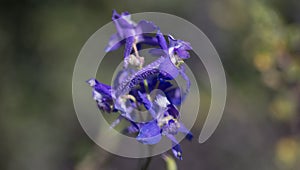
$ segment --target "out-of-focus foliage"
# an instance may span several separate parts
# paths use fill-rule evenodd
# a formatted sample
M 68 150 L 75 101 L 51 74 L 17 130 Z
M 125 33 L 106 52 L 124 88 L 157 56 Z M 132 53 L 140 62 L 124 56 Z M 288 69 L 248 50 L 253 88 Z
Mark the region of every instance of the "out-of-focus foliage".
M 300 158 L 299 151 L 299 130 L 300 120 L 299 116 L 300 112 L 300 53 L 300 34 L 299 23 L 291 23 L 287 24 L 283 19 L 283 17 L 269 6 L 264 3 L 254 2 L 250 9 L 250 15 L 253 22 L 253 25 L 245 43 L 244 49 L 246 56 L 253 58 L 254 65 L 261 74 L 261 79 L 265 86 L 269 88 L 271 93 L 269 105 L 269 109 L 272 119 L 276 120 L 276 125 L 281 126 L 288 126 L 285 133 L 280 135 L 280 138 L 276 141 L 275 152 L 276 161 L 280 168 L 285 169 L 296 169 L 300 166 L 299 162 Z
M 181 142 L 185 150 L 184 161 L 176 162 L 179 169 L 211 169 L 250 170 L 254 169 L 297 170 L 300 166 L 300 28 L 300 0 L 266 0 L 262 1 L 232 0 L 203 1 L 161 0 L 144 1 L 138 0 L 114 1 L 83 0 L 69 1 L 29 0 L 16 3 L 11 2 L 1 3 L 0 9 L 0 81 L 0 130 L 1 134 L 0 147 L 0 169 L 12 170 L 17 169 L 78 169 L 136 169 L 140 164 L 140 160 L 119 157 L 106 152 L 97 146 L 89 139 L 80 126 L 73 108 L 71 93 L 71 80 L 74 63 L 81 48 L 90 35 L 110 20 L 112 10 L 133 12 L 156 11 L 174 14 L 184 18 L 195 24 L 206 34 L 218 51 L 225 68 L 228 82 L 228 97 L 224 116 L 215 134 L 204 144 Z M 194 65 L 198 64 L 202 72 L 194 74 L 200 82 L 201 104 L 199 119 L 192 130 L 197 137 L 205 119 L 205 113 L 209 107 L 210 93 L 208 78 L 203 65 L 192 60 L 186 64 Z M 149 169 L 165 169 L 165 162 L 159 155 L 152 159 Z M 114 69 L 108 64 L 102 64 L 99 69 L 99 76 L 105 71 Z M 116 51 L 111 57 L 121 57 L 122 53 Z M 109 82 L 111 77 L 102 76 L 103 80 Z M 108 59 L 114 66 L 113 60 Z

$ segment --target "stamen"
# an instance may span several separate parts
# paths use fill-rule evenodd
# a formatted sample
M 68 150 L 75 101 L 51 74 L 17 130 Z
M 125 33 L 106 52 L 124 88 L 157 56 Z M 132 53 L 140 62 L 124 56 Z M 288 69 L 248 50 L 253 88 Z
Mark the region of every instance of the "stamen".
M 162 125 L 168 124 L 169 120 L 174 120 L 176 122 L 178 121 L 175 119 L 170 115 L 167 116 L 162 118 L 163 119 L 158 120 L 158 125 L 160 126 L 164 126 Z
M 178 67 L 179 69 L 180 65 L 181 65 L 185 62 L 181 59 L 180 58 L 177 62 L 176 67 Z
M 158 79 L 157 81 L 154 89 L 158 89 L 159 85 L 160 85 L 160 81 Z
M 135 42 L 133 44 L 133 48 L 136 56 L 139 57 L 140 57 L 138 52 L 136 44 L 136 39 Z
M 138 50 L 136 44 L 137 39 L 135 39 L 135 41 L 132 46 L 133 46 L 134 51 L 136 59 L 139 61 L 139 68 L 140 70 L 143 66 L 144 62 L 144 57 L 139 56 Z
M 170 58 L 171 58 L 171 62 L 178 68 L 180 68 L 180 64 L 181 65 L 185 62 L 177 55 L 171 55 Z
M 136 98 L 132 95 L 124 95 L 123 98 L 125 99 L 129 99 L 133 101 L 134 102 L 136 102 Z

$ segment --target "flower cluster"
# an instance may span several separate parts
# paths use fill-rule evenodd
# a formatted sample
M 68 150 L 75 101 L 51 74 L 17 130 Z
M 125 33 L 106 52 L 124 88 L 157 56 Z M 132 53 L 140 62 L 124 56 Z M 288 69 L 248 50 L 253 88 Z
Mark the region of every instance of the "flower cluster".
M 92 78 L 86 82 L 93 88 L 93 98 L 97 103 L 100 110 L 109 113 L 116 113 L 120 115 L 111 125 L 112 128 L 118 124 L 122 119 L 130 122 L 130 126 L 127 127 L 125 133 L 136 134 L 136 140 L 144 144 L 152 145 L 158 143 L 161 139 L 163 135 L 171 140 L 173 153 L 178 159 L 182 160 L 182 151 L 178 142 L 174 136 L 179 132 L 186 135 L 186 139 L 191 140 L 193 136 L 180 120 L 180 115 L 178 108 L 182 103 L 189 92 L 190 86 L 190 81 L 188 77 L 185 73 L 184 60 L 190 57 L 188 50 L 193 49 L 189 43 L 182 40 L 177 40 L 170 35 L 166 39 L 160 31 L 158 26 L 151 22 L 143 20 L 137 23 L 131 20 L 130 14 L 126 12 L 119 14 L 114 10 L 112 18 L 118 33 L 113 34 L 110 39 L 105 51 L 108 52 L 115 50 L 124 45 L 124 63 L 123 68 L 117 75 L 111 87 Z M 149 53 L 158 58 L 151 63 L 145 66 L 145 58 L 139 55 L 139 51 L 144 43 L 154 47 Z M 183 91 L 174 81 L 177 76 L 181 76 L 186 83 L 185 89 Z M 146 113 L 146 117 L 140 116 Z M 155 33 L 151 35 L 148 33 Z

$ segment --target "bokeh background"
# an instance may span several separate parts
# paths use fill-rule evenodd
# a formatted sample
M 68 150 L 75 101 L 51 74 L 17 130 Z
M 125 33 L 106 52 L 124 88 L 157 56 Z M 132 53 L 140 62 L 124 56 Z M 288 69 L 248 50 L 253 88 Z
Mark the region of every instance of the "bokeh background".
M 205 144 L 199 144 L 196 139 L 192 142 L 183 141 L 184 161 L 177 161 L 178 169 L 213 170 L 254 170 L 295 170 L 300 169 L 300 24 L 300 1 L 296 0 L 206 0 L 202 1 L 192 0 L 188 1 L 176 0 L 122 0 L 117 1 L 83 0 L 64 0 L 58 1 L 42 0 L 14 1 L 6 2 L 2 0 L 0 4 L 0 106 L 0 169 L 15 170 L 53 170 L 134 169 L 138 169 L 141 160 L 121 157 L 108 153 L 93 143 L 83 131 L 76 117 L 72 101 L 71 84 L 73 68 L 80 49 L 92 34 L 111 19 L 112 10 L 135 12 L 163 12 L 173 14 L 188 20 L 200 28 L 212 42 L 219 54 L 226 70 L 228 86 L 228 97 L 224 115 L 214 135 Z M 201 114 L 193 131 L 197 137 L 205 119 L 205 113 L 209 107 L 210 91 L 201 87 Z M 149 169 L 165 169 L 165 163 L 160 156 L 155 156 Z M 201 81 L 206 85 L 208 79 L 204 77 Z M 108 65 L 100 69 L 109 69 Z

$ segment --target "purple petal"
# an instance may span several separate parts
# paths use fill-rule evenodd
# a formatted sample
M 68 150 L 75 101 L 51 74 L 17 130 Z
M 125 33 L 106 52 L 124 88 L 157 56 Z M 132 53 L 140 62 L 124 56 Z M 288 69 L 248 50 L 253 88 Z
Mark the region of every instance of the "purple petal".
M 136 139 L 140 142 L 144 144 L 148 144 L 152 145 L 157 143 L 161 140 L 162 136 L 161 137 L 160 129 L 155 120 L 151 122 L 147 123 L 142 126 L 138 135 Z
M 147 95 L 145 94 L 140 93 L 142 92 L 138 92 L 139 96 L 142 100 L 142 102 L 147 110 L 149 111 L 153 119 L 154 118 L 156 117 L 156 113 L 153 109 L 152 106 L 152 102 L 148 100 Z
M 192 50 L 192 48 L 189 42 L 188 42 L 181 40 L 177 40 L 170 35 L 168 36 L 169 44 L 169 48 L 174 48 L 173 51 L 173 53 L 175 53 L 180 57 L 183 59 L 186 59 L 190 57 L 190 55 L 188 51 L 186 50 Z
M 190 43 L 182 40 L 177 40 L 177 43 L 180 49 L 181 48 L 183 50 L 192 50 L 192 47 Z
M 94 88 L 94 89 L 102 94 L 109 96 L 111 96 L 111 87 L 105 84 L 101 83 L 97 84 Z
M 171 35 L 168 35 L 169 47 L 170 48 L 171 47 L 175 47 L 176 45 L 177 40 Z
M 94 78 L 91 78 L 87 80 L 86 83 L 87 83 L 92 87 L 93 87 L 98 84 L 100 83 Z
M 174 136 L 174 135 L 169 134 L 165 135 L 171 140 L 173 145 L 175 145 L 179 144 L 177 140 Z
M 189 140 L 190 142 L 193 138 L 193 136 L 191 132 L 185 127 L 183 123 L 180 123 L 180 128 L 179 126 L 178 131 L 185 134 L 187 136 L 185 138 Z
M 163 76 L 165 75 L 160 74 L 158 80 L 156 81 L 159 81 L 159 85 L 158 89 L 162 90 L 163 91 L 164 91 L 168 88 L 172 86 L 173 86 L 173 84 L 166 80 L 173 80 L 168 78 L 171 78 L 169 76 L 167 77 Z
M 103 95 L 111 96 L 111 87 L 108 85 L 98 82 L 95 78 L 92 78 L 86 81 L 86 82 L 98 92 L 102 94 Z
M 124 95 L 125 94 L 130 92 L 132 88 L 138 85 L 143 80 L 149 78 L 149 77 L 158 73 L 159 73 L 159 70 L 157 69 L 161 63 L 166 59 L 162 57 L 151 63 L 142 69 L 130 76 L 125 80 L 120 85 L 116 90 L 116 96 Z
M 189 52 L 185 50 L 178 49 L 176 50 L 175 51 L 179 57 L 183 59 L 187 59 L 191 57 L 190 56 Z
M 182 151 L 180 146 L 178 142 L 174 136 L 169 134 L 167 135 L 166 135 L 172 142 L 172 151 L 174 155 L 177 159 L 182 160 Z
M 158 45 L 158 42 L 156 38 L 142 34 L 138 34 L 140 35 L 136 35 L 135 37 L 138 44 L 146 44 L 154 46 Z
M 183 100 L 181 94 L 181 90 L 179 86 L 178 88 L 176 88 L 166 91 L 166 95 L 171 103 L 177 106 L 181 104 Z
M 114 83 L 113 85 L 114 89 L 115 89 L 121 85 L 124 80 L 125 80 L 136 71 L 130 68 L 126 68 L 122 70 L 118 72 L 118 73 L 115 79 L 114 78 Z
M 129 36 L 133 36 L 134 35 L 134 31 L 135 23 L 132 21 L 131 21 L 129 13 L 125 12 L 120 15 L 114 10 L 112 19 L 114 23 L 118 33 L 121 39 L 123 39 Z
M 159 45 L 160 46 L 162 50 L 167 51 L 168 49 L 167 43 L 164 36 L 163 35 L 160 31 L 159 29 L 157 32 L 156 38 L 157 37 Z
M 111 87 L 108 85 L 98 82 L 96 79 L 92 78 L 88 80 L 87 79 L 87 83 L 92 87 L 93 87 L 93 93 L 92 93 L 94 100 L 96 100 L 98 107 L 101 110 L 109 113 L 112 112 L 116 112 L 117 110 L 113 105 L 113 101 L 111 93 Z
M 166 52 L 164 50 L 160 49 L 151 49 L 150 48 L 149 53 L 155 56 L 160 56 L 158 57 L 162 56 L 166 56 Z
M 171 57 L 166 57 L 164 61 L 165 62 L 162 62 L 159 68 L 162 72 L 163 71 L 168 74 L 174 79 L 178 76 L 179 72 L 177 67 L 173 64 L 170 58 Z
M 166 95 L 171 102 L 173 104 L 177 106 L 184 102 L 186 98 L 190 91 L 191 82 L 190 82 L 189 78 L 185 73 L 185 67 L 182 65 L 179 70 L 180 76 L 185 80 L 186 84 L 184 91 L 183 88 L 179 87 L 174 89 L 168 90 L 166 92 L 165 91 Z
M 126 62 L 126 59 L 131 53 L 133 47 L 134 41 L 134 37 L 130 36 L 132 37 L 128 37 L 126 40 L 125 48 L 124 53 L 124 58 Z
M 176 107 L 174 105 L 170 104 L 169 106 L 168 104 L 168 113 L 174 117 L 174 118 L 178 118 L 180 114 Z
M 179 144 L 176 145 L 175 144 L 172 148 L 172 151 L 174 155 L 177 159 L 182 160 L 183 159 L 182 156 L 182 152 L 181 148 Z
M 113 9 L 112 20 L 116 20 L 116 19 L 120 18 L 120 16 L 115 9 L 114 11 Z
M 186 50 L 192 50 L 192 48 L 190 44 L 190 43 L 180 40 L 177 40 L 176 46 L 174 51 L 175 51 L 176 54 L 183 59 L 186 59 L 190 57 L 190 55 L 188 51 Z
M 157 29 L 157 26 L 152 22 L 144 20 L 142 20 L 137 24 L 136 29 L 136 33 L 139 34 L 150 33 Z
M 143 104 L 144 104 L 146 109 L 149 110 L 152 106 L 152 104 L 148 99 L 146 94 L 142 94 L 139 90 L 138 92 L 139 96 L 142 100 Z
M 106 45 L 105 52 L 109 52 L 117 49 L 124 43 L 124 40 L 121 39 L 119 35 L 120 34 L 115 33 L 117 34 L 114 34 L 111 36 L 107 46 Z

